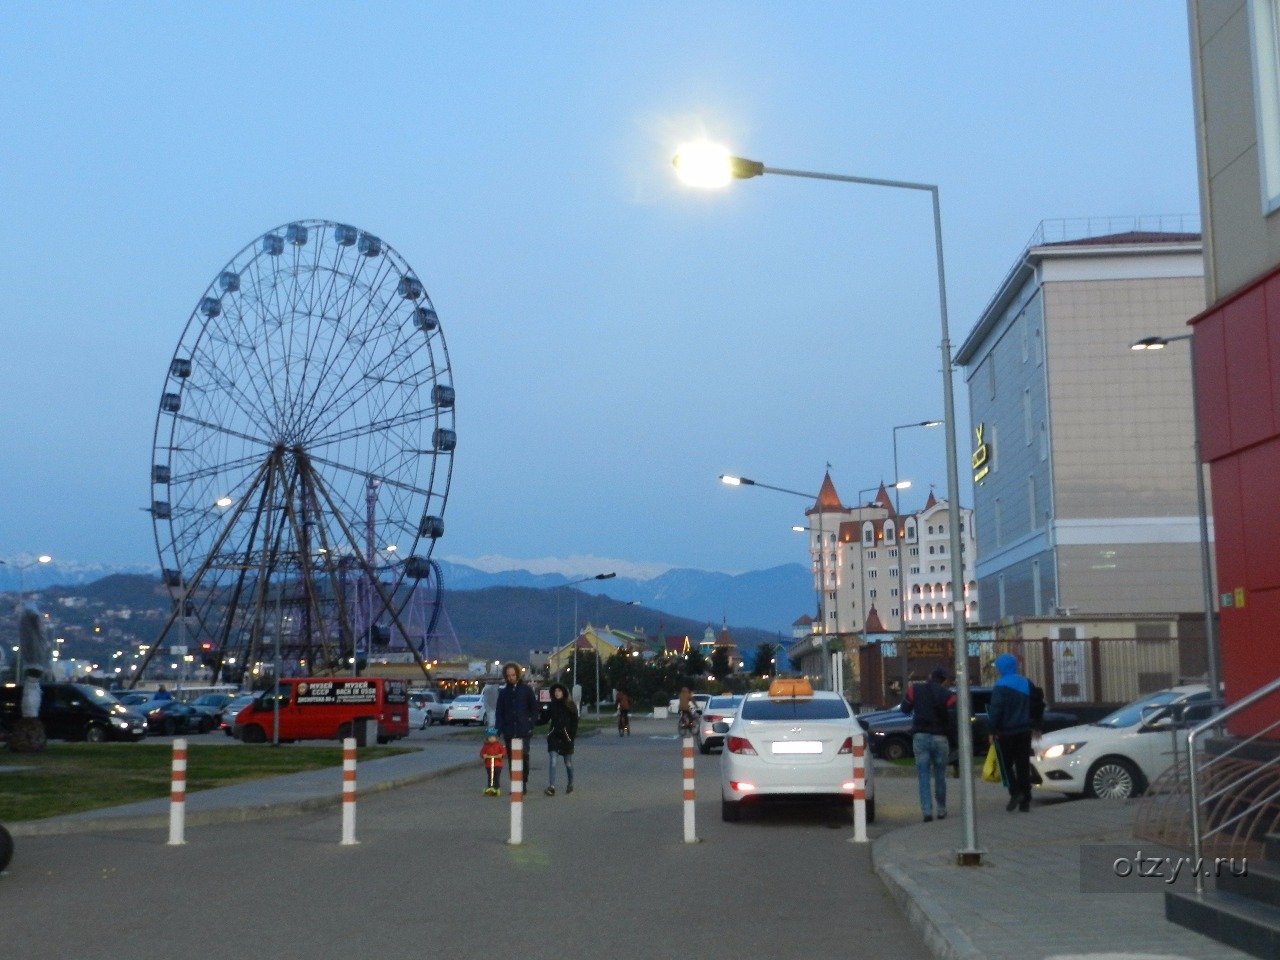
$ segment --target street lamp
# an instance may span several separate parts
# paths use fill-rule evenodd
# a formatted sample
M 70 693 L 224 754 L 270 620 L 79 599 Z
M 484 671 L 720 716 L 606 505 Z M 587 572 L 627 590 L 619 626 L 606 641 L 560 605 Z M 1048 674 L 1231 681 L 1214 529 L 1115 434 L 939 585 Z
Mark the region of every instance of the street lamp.
M 1169 342 L 1188 341 L 1190 360 L 1193 438 L 1201 560 L 1201 571 L 1206 647 L 1208 666 L 1208 682 L 1211 697 L 1219 698 L 1221 689 L 1221 661 L 1214 603 L 1207 507 L 1198 413 L 1198 402 L 1194 339 L 1192 333 L 1166 337 L 1151 336 L 1138 340 L 1130 346 L 1133 351 L 1162 350 Z
M 598 716 L 598 709 L 600 697 L 600 659 L 599 652 L 597 649 L 595 659 L 595 671 L 596 675 L 595 694 L 592 714 Z M 636 600 L 622 601 L 604 607 L 603 610 L 607 611 L 617 607 L 633 606 L 640 605 L 640 601 Z M 576 654 L 576 636 L 575 638 L 575 656 Z M 576 670 L 575 672 L 575 683 L 577 679 Z M 602 612 L 597 609 L 597 613 Z
M 931 184 L 766 167 L 764 163 L 731 156 L 725 148 L 703 143 L 680 150 L 673 161 L 677 171 L 686 182 L 699 186 L 724 186 L 734 179 L 747 179 L 767 174 L 927 192 L 931 195 L 940 318 L 940 341 L 946 438 L 949 528 L 952 560 L 954 667 L 958 716 L 970 716 L 970 696 L 968 674 L 967 608 L 963 601 L 963 560 L 960 530 L 958 454 L 955 434 L 954 397 L 940 209 L 939 188 Z M 963 828 L 962 847 L 956 853 L 961 865 L 979 865 L 982 853 L 977 848 L 973 777 L 969 763 L 962 763 L 960 778 Z M 958 734 L 958 748 L 960 757 L 971 756 L 972 732 L 968 723 L 960 723 Z
M 21 600 L 25 590 L 25 571 L 30 568 L 36 566 L 50 563 L 53 559 L 50 555 L 42 554 L 35 559 L 24 564 L 7 564 L 6 561 L 0 560 L 0 565 L 11 565 L 15 566 L 19 573 L 19 600 Z
M 898 530 L 897 525 L 901 520 L 900 497 L 895 488 L 895 511 L 899 517 L 895 520 L 898 562 L 899 618 L 899 643 L 902 667 L 902 689 L 905 697 L 909 680 L 909 661 L 906 645 L 906 621 L 907 603 L 909 597 L 905 582 L 903 558 L 905 546 L 903 540 L 905 525 Z M 894 475 L 899 476 L 897 437 L 900 430 L 915 428 L 931 428 L 943 424 L 941 420 L 920 421 L 892 427 Z M 953 610 L 957 598 L 953 596 Z M 956 563 L 956 553 L 951 562 Z
M 728 475 L 720 475 L 721 482 L 733 486 L 754 486 L 801 497 L 814 503 L 818 519 L 818 555 L 819 565 L 818 610 L 822 628 L 821 634 L 824 638 L 824 646 L 821 658 L 823 685 L 830 689 L 825 638 L 827 634 L 827 613 L 825 600 L 827 588 L 826 565 L 825 561 L 826 549 L 823 513 L 818 496 L 775 486 L 743 477 Z M 836 634 L 839 635 L 839 612 L 837 606 L 836 615 Z
M 573 673 L 574 685 L 580 688 L 577 670 L 578 608 L 578 591 L 574 591 L 573 644 Z M 586 577 L 571 581 L 565 584 L 566 588 L 590 581 L 611 579 L 616 577 L 616 572 L 609 572 Z

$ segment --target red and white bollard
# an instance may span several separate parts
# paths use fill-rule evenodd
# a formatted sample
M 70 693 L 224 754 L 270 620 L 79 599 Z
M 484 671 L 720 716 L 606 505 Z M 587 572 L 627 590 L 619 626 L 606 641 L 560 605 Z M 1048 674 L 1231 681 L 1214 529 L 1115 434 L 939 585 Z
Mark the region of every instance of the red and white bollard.
M 188 747 L 185 737 L 173 740 L 172 751 L 172 759 L 170 821 L 170 828 L 168 845 L 184 845 L 186 776 Z
M 523 841 L 524 760 L 524 741 L 519 738 L 512 739 L 510 784 L 511 804 L 510 836 L 507 842 L 513 845 L 520 845 Z
M 854 836 L 849 842 L 862 843 L 868 840 L 866 829 L 866 779 L 865 775 L 866 753 L 866 737 L 864 731 L 853 734 L 853 778 L 852 782 L 853 796 Z
M 353 845 L 358 843 L 355 836 L 356 810 L 356 738 L 344 738 L 343 743 L 343 761 L 342 832 L 341 845 Z
M 694 843 L 698 842 L 695 831 L 695 783 L 694 760 L 694 742 L 692 737 L 684 737 L 682 749 L 683 785 L 683 801 L 684 843 Z

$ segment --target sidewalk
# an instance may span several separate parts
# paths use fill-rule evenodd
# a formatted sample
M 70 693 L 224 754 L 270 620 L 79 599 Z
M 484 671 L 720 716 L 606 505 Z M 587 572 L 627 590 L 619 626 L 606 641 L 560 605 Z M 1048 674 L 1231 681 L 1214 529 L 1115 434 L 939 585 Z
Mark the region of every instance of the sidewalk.
M 1005 812 L 1006 792 L 998 785 L 975 783 L 976 846 L 983 851 L 981 866 L 963 867 L 955 864 L 963 833 L 957 781 L 948 780 L 949 818 L 922 824 L 915 778 L 877 777 L 877 823 L 907 820 L 911 825 L 889 831 L 873 841 L 872 857 L 875 870 L 935 956 L 949 960 L 1032 960 L 1087 957 L 1206 960 L 1251 960 L 1247 955 L 1169 922 L 1164 918 L 1164 880 L 1130 878 L 1132 892 L 1080 893 L 1081 846 L 1095 844 L 1124 844 L 1149 856 L 1173 853 L 1133 839 L 1132 826 L 1138 803 L 1060 799 L 1050 794 L 1036 795 L 1030 813 Z M 1178 880 L 1179 890 L 1190 886 L 1188 876 Z

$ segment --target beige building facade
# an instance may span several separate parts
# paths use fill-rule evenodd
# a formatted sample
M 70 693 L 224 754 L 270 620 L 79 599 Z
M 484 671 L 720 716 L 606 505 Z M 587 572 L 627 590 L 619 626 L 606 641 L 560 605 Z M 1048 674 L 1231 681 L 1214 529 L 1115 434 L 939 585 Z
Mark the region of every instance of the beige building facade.
M 1047 615 L 1160 613 L 1203 609 L 1189 355 L 1182 342 L 1156 353 L 1129 349 L 1143 338 L 1186 336 L 1188 320 L 1204 308 L 1203 262 L 1195 218 L 1150 221 L 1044 222 L 955 356 L 968 381 L 976 524 L 978 600 L 988 622 Z

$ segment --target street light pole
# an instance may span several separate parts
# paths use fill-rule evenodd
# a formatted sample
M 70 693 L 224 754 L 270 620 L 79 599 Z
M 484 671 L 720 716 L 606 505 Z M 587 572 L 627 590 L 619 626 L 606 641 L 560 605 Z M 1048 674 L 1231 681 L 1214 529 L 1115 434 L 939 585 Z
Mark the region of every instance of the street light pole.
M 1190 361 L 1193 436 L 1200 548 L 1200 558 L 1208 680 L 1211 698 L 1221 697 L 1221 663 L 1212 578 L 1210 541 L 1208 527 L 1208 513 L 1198 414 L 1198 401 L 1194 338 L 1192 333 L 1167 337 L 1146 337 L 1131 345 L 1131 350 L 1160 350 L 1170 342 L 1188 341 Z
M 968 669 L 967 606 L 964 599 L 964 568 L 960 530 L 958 454 L 954 427 L 956 423 L 940 208 L 939 187 L 931 184 L 766 167 L 763 163 L 730 156 L 725 149 L 709 145 L 701 145 L 676 155 L 673 162 L 682 177 L 692 184 L 703 186 L 724 186 L 734 179 L 745 179 L 767 174 L 926 192 L 931 196 L 941 335 L 940 346 L 944 403 L 943 418 L 948 427 L 946 434 L 949 532 L 950 536 L 953 602 L 954 666 L 958 717 L 966 718 L 971 715 Z M 963 834 L 956 861 L 962 865 L 980 865 L 982 852 L 977 848 L 974 790 L 971 764 L 962 761 L 960 778 Z M 972 731 L 968 722 L 958 724 L 958 748 L 960 758 L 972 757 Z
M 823 640 L 823 649 L 821 657 L 822 675 L 822 683 L 828 689 L 834 688 L 829 678 L 828 652 L 826 645 L 828 615 L 826 605 L 827 580 L 826 573 L 826 548 L 823 512 L 818 496 L 775 486 L 743 477 L 720 475 L 719 479 L 725 484 L 735 486 L 755 486 L 800 497 L 814 502 L 818 523 L 818 610 Z M 839 614 L 837 606 L 836 617 L 836 634 L 839 635 Z
M 573 639 L 573 677 L 574 685 L 580 687 L 577 668 L 578 610 L 578 591 L 574 591 L 574 612 L 572 629 Z M 604 580 L 616 577 L 616 572 L 608 572 L 582 578 L 568 582 L 563 586 L 570 587 L 593 580 Z
M 900 495 L 901 484 L 895 484 L 895 511 L 898 516 L 895 521 L 898 561 L 899 621 L 899 649 L 902 667 L 902 675 L 901 682 L 903 695 L 906 695 L 909 678 L 909 661 L 906 644 L 906 618 L 908 595 L 905 581 L 903 556 L 905 548 L 905 524 L 899 529 L 897 525 L 901 520 Z M 941 425 L 942 421 L 938 420 L 924 421 L 894 426 L 892 430 L 894 477 L 900 477 L 897 440 L 899 431 L 912 428 L 929 428 Z

